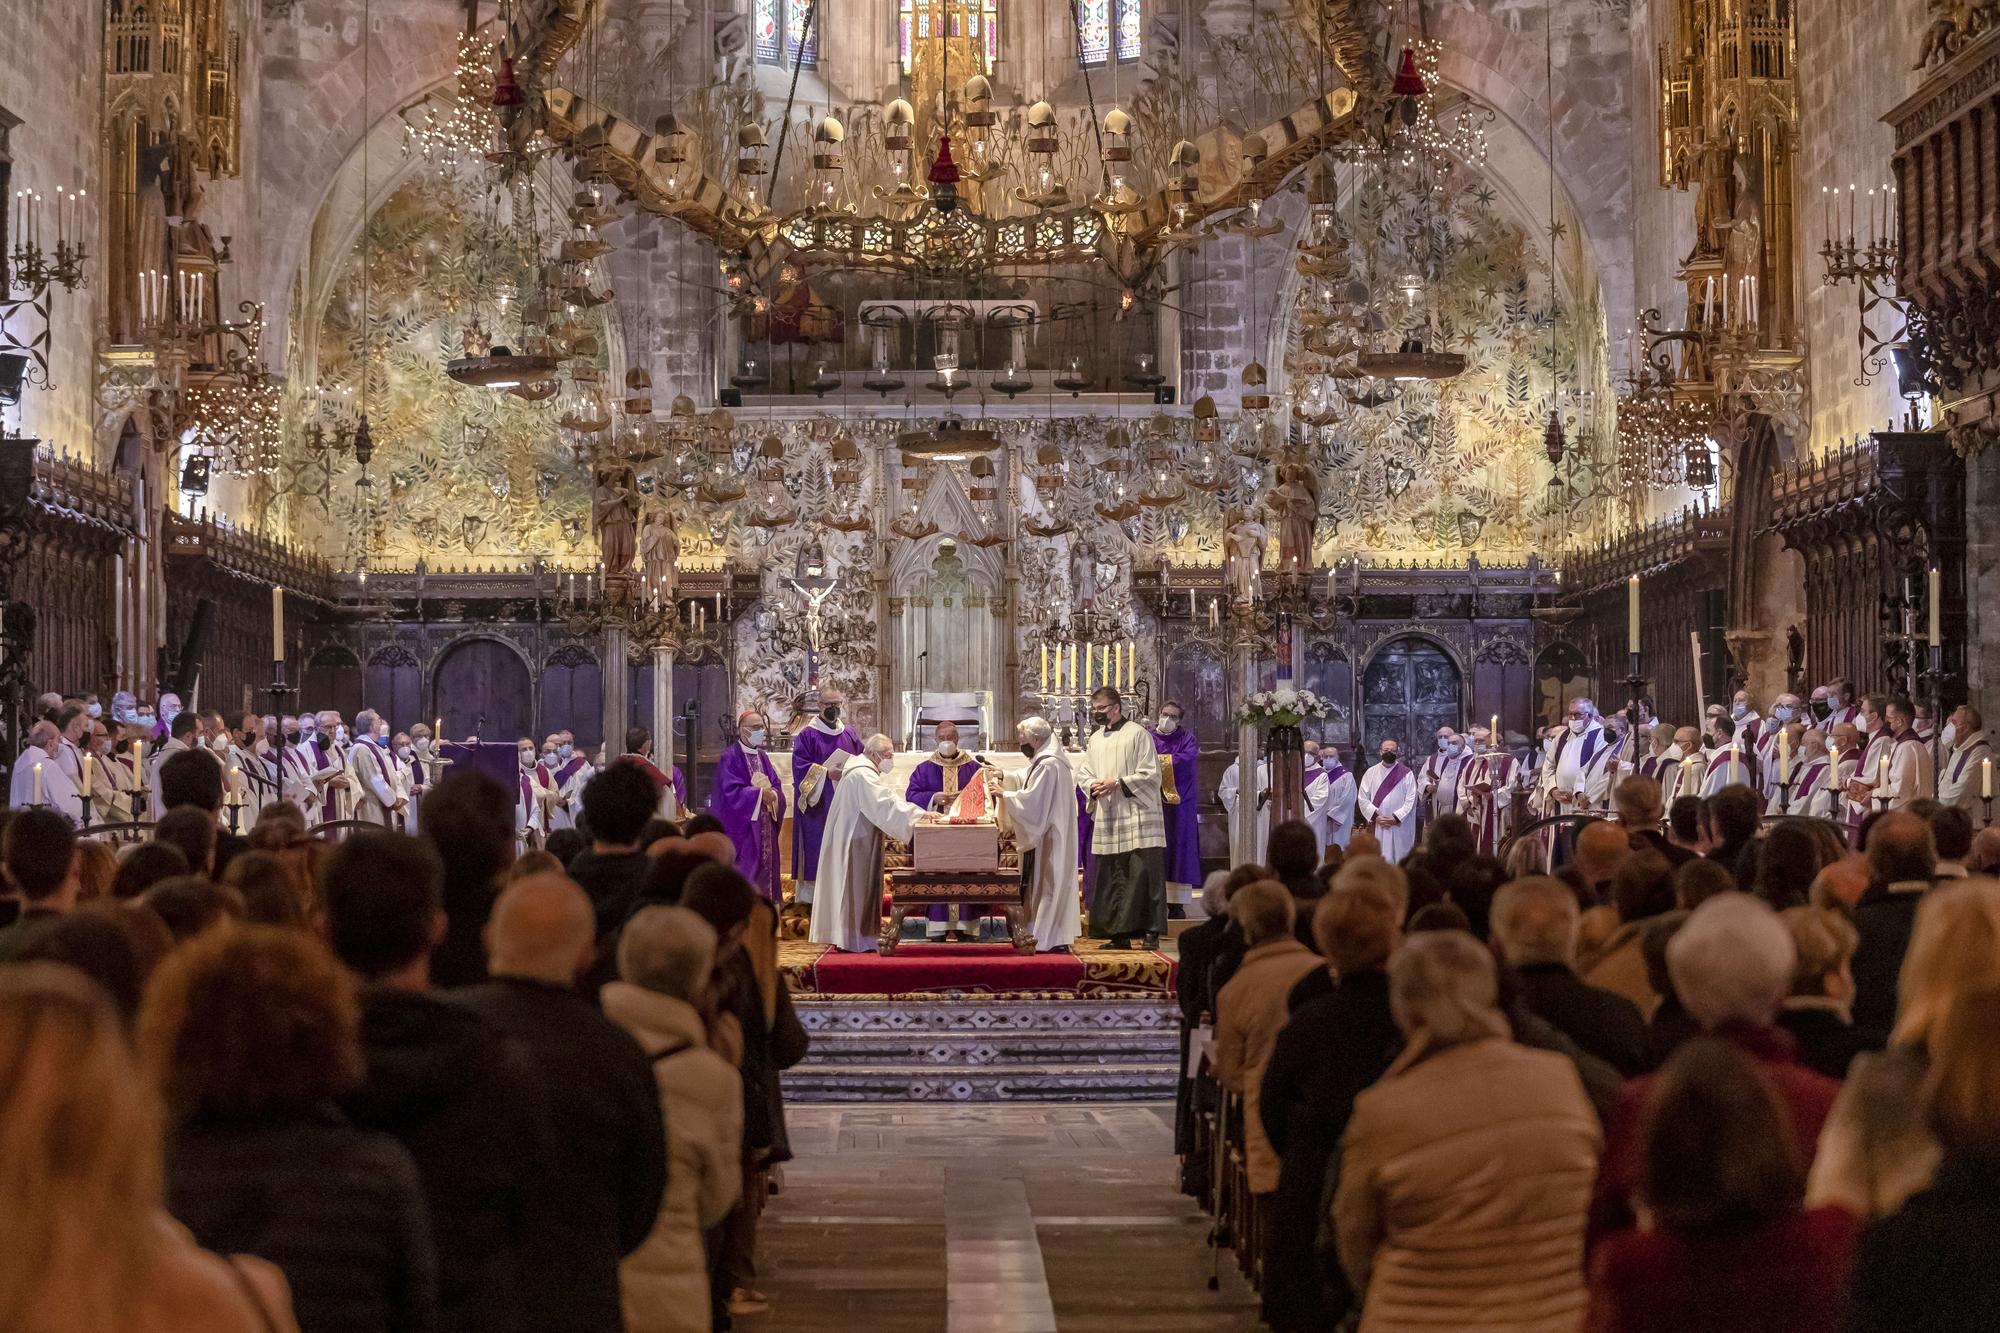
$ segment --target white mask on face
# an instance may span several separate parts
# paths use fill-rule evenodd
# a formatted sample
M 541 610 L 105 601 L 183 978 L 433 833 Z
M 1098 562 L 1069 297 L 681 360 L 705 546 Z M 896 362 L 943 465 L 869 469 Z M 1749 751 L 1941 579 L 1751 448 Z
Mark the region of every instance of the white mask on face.
M 890 754 L 873 761 L 879 773 L 886 775 L 890 773 L 894 765 L 894 755 Z
M 413 756 L 414 750 L 413 746 L 409 744 L 405 744 L 396 748 L 399 757 L 408 760 Z
M 565 742 L 560 744 L 558 748 L 558 753 L 561 758 L 568 759 L 574 754 L 574 747 L 572 743 Z
M 1160 735 L 1171 735 L 1178 729 L 1179 721 L 1175 718 L 1167 716 L 1161 716 L 1157 729 Z
M 766 730 L 762 728 L 755 728 L 748 733 L 746 739 L 747 744 L 753 748 L 762 748 L 766 740 Z
M 87 705 L 86 710 L 87 716 L 94 720 L 100 718 L 102 714 L 102 708 L 100 703 L 96 702 L 92 702 Z
M 535 762 L 535 755 L 533 751 L 523 749 L 519 751 L 519 764 L 522 769 L 531 769 Z
M 1587 728 L 1587 719 L 1581 718 L 1573 718 L 1568 721 L 1568 728 L 1572 735 L 1581 736 Z
M 348 730 L 345 724 L 337 724 L 334 729 L 334 736 L 336 743 L 345 743 L 348 738 Z
M 1947 722 L 1944 727 L 1940 739 L 1941 746 L 1947 749 L 1955 748 L 1957 736 L 1955 723 Z
M 544 752 L 540 757 L 540 761 L 544 766 L 552 768 L 558 763 L 558 755 L 553 751 Z
M 958 748 L 956 741 L 944 740 L 937 744 L 937 752 L 940 756 L 948 759 L 957 756 Z

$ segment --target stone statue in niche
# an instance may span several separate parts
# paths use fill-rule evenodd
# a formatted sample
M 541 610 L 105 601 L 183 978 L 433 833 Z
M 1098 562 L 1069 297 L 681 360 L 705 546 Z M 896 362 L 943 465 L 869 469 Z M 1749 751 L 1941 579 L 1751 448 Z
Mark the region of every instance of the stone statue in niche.
M 676 592 L 679 540 L 674 516 L 664 508 L 653 508 L 648 511 L 638 534 L 638 554 L 643 574 L 650 588 L 665 600 L 672 600 Z
M 1078 610 L 1091 608 L 1096 601 L 1098 585 L 1098 562 L 1096 553 L 1088 542 L 1073 538 L 1069 544 L 1072 602 Z
M 1712 258 L 1723 254 L 1724 239 L 1735 207 L 1735 170 L 1736 154 L 1733 131 L 1708 137 L 1696 154 L 1695 244 L 1689 259 Z
M 1912 68 L 1921 71 L 1948 60 L 1971 39 L 2000 22 L 2000 4 L 1992 0 L 1930 0 L 1927 8 L 1930 18 L 1925 26 L 1917 61 Z
M 1762 275 L 1764 221 L 1761 177 L 1756 160 L 1746 155 L 1737 155 L 1734 162 L 1735 180 L 1733 213 L 1725 225 L 1724 284 L 1732 312 L 1740 300 L 1741 278 L 1757 279 L 1759 311 L 1767 305 L 1773 295 Z M 1751 324 L 1750 311 L 1742 311 L 1741 322 Z
M 600 544 L 600 557 L 606 574 L 624 573 L 634 559 L 638 497 L 635 475 L 630 467 L 597 468 L 593 474 L 593 517 Z
M 1315 535 L 1320 506 L 1320 486 L 1316 469 L 1307 460 L 1280 461 L 1276 469 L 1273 504 L 1279 521 L 1279 558 L 1285 570 L 1310 569 L 1312 565 Z
M 1231 515 L 1225 543 L 1225 584 L 1233 600 L 1247 602 L 1256 600 L 1261 591 L 1261 568 L 1269 533 L 1255 511 L 1240 511 Z

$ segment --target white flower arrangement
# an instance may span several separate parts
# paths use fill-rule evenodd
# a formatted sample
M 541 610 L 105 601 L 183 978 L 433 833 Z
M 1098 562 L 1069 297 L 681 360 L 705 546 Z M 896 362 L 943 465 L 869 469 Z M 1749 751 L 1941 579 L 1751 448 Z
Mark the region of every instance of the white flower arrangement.
M 1236 716 L 1238 725 L 1296 726 L 1308 718 L 1328 719 L 1337 715 L 1334 704 L 1311 691 L 1284 684 L 1273 690 L 1255 692 L 1248 697 Z

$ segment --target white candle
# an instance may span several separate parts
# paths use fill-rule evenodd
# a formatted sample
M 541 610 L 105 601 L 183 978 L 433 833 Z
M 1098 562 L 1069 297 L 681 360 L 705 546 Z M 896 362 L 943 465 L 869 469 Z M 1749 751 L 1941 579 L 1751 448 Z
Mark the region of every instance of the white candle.
M 1637 653 L 1640 649 L 1640 583 L 1638 574 L 1628 575 L 1628 653 Z
M 1840 788 L 1839 778 L 1840 762 L 1840 757 L 1838 752 L 1829 749 L 1827 756 L 1828 761 L 1827 778 L 1827 786 L 1830 792 L 1838 792 Z
M 284 645 L 284 591 L 282 586 L 274 585 L 272 589 L 272 640 L 273 644 L 272 657 L 274 663 L 281 663 L 285 660 Z
M 1889 756 L 1885 753 L 1880 760 L 1880 777 L 1878 787 L 1878 796 L 1887 797 L 1890 779 L 1891 764 Z
M 1730 756 L 1728 771 L 1729 783 L 1737 783 L 1740 760 L 1740 750 L 1732 747 L 1729 752 Z
M 1499 716 L 1495 713 L 1490 720 L 1490 743 L 1495 750 L 1501 748 L 1501 733 L 1499 723 Z
M 83 756 L 82 764 L 83 786 L 83 794 L 86 798 L 94 786 L 94 756 L 87 752 Z
M 1084 645 L 1084 665 L 1083 688 L 1085 693 L 1089 693 L 1092 687 L 1095 658 L 1094 645 Z
M 1188 591 L 1189 614 L 1190 620 L 1193 620 L 1197 614 L 1195 590 L 1191 586 Z
M 42 804 L 43 794 L 43 762 L 37 761 L 33 766 L 33 789 L 32 804 L 37 805 Z
M 1069 688 L 1073 690 L 1077 688 L 1077 644 L 1073 641 L 1069 646 L 1069 657 L 1067 677 Z
M 1927 599 L 1928 603 L 1928 645 L 1934 648 L 1941 646 L 1941 569 L 1933 564 L 1928 571 Z
M 1990 757 L 1982 759 L 1981 786 L 1981 799 L 1992 799 L 1992 761 Z
M 233 765 L 230 770 L 231 780 L 228 805 L 239 807 L 244 804 L 243 777 L 239 767 Z
M 1791 775 L 1789 733 L 1783 729 L 1778 733 L 1779 773 L 1781 784 L 1789 784 Z

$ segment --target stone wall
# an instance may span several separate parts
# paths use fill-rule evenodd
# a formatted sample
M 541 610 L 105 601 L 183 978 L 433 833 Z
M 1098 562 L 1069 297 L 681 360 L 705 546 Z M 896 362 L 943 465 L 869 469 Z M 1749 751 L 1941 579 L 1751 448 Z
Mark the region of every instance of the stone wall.
M 102 0 L 7 0 L 0 4 L 0 109 L 21 120 L 7 138 L 13 162 L 11 189 L 31 188 L 50 196 L 57 187 L 84 190 L 95 252 L 103 250 L 95 238 L 97 210 L 93 202 L 102 198 L 98 144 Z M 57 288 L 54 294 L 52 353 L 49 366 L 50 388 L 26 388 L 19 409 L 2 409 L 6 426 L 49 441 L 60 453 L 89 454 L 94 426 L 92 394 L 96 314 L 91 288 L 70 292 Z M 46 248 L 53 249 L 53 226 Z

